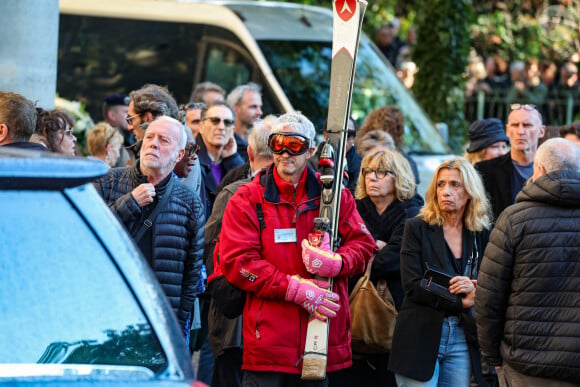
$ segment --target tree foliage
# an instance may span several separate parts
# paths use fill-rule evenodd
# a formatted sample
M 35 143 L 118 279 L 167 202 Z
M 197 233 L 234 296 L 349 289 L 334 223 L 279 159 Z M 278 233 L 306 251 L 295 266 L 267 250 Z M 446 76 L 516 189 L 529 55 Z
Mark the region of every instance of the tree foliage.
M 418 71 L 413 91 L 418 101 L 431 118 L 437 122 L 446 122 L 449 128 L 449 144 L 455 152 L 460 152 L 465 140 L 464 135 L 466 127 L 464 119 L 464 86 L 465 80 L 462 74 L 465 70 L 470 47 L 469 30 L 472 18 L 471 8 L 462 0 L 420 0 L 417 15 L 417 33 L 419 41 L 412 52 L 412 56 L 418 67 Z
M 508 60 L 524 60 L 532 58 L 561 63 L 569 59 L 572 54 L 580 50 L 580 0 L 515 0 L 495 1 L 480 1 L 474 2 L 474 10 L 477 16 L 471 30 L 472 44 L 481 55 L 486 56 L 498 54 Z
M 466 69 L 470 48 L 474 48 L 477 53 L 484 58 L 497 53 L 509 62 L 515 60 L 538 59 L 559 64 L 569 59 L 573 53 L 580 52 L 580 0 L 411 0 L 407 1 L 387 0 L 377 0 L 368 3 L 363 30 L 373 38 L 378 28 L 397 16 L 401 22 L 399 36 L 404 40 L 410 27 L 416 27 L 418 40 L 410 55 L 419 68 L 412 91 L 419 103 L 435 122 L 446 122 L 449 128 L 449 144 L 455 152 L 460 153 L 464 143 L 467 125 L 464 119 L 464 97 Z M 294 2 L 332 8 L 332 0 L 295 0 Z

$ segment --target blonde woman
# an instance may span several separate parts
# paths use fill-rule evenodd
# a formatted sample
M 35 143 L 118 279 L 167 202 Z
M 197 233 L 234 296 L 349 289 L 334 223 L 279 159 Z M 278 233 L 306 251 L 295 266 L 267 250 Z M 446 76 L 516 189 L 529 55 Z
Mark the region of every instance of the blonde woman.
M 398 315 L 393 339 L 389 369 L 395 372 L 398 386 L 436 386 L 441 385 L 468 387 L 470 382 L 470 368 L 478 380 L 481 376 L 481 370 L 470 366 L 481 364 L 473 343 L 468 347 L 466 332 L 472 333 L 475 326 L 464 319 L 465 313 L 472 313 L 475 298 L 477 273 L 488 240 L 491 221 L 491 209 L 480 177 L 469 161 L 460 156 L 444 162 L 435 171 L 425 197 L 426 203 L 417 217 L 407 220 L 401 250 L 401 276 L 406 296 Z M 436 276 L 425 273 L 427 267 L 446 274 L 447 279 L 441 281 L 440 293 L 433 292 L 432 281 Z
M 361 163 L 361 169 L 355 194 L 357 208 L 367 228 L 375 240 L 379 250 L 375 254 L 371 269 L 371 280 L 376 284 L 378 280 L 386 279 L 388 287 L 393 297 L 397 310 L 401 306 L 404 296 L 400 272 L 400 251 L 405 222 L 409 218 L 415 217 L 423 204 L 422 198 L 416 194 L 415 179 L 411 168 L 404 156 L 394 150 L 382 150 L 364 157 Z M 394 374 L 387 370 L 388 354 L 381 354 L 369 356 L 357 356 L 353 361 L 353 366 L 349 373 L 349 380 L 368 387 L 379 386 L 396 386 Z
M 87 137 L 87 145 L 89 153 L 92 157 L 102 160 L 111 167 L 114 167 L 120 155 L 120 148 L 123 142 L 123 136 L 118 131 L 109 124 L 105 122 L 99 123 L 88 132 Z

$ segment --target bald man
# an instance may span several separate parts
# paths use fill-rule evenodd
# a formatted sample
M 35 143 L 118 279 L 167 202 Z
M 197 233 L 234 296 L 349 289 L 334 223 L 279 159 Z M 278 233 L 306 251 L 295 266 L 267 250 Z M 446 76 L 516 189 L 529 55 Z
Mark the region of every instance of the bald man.
M 535 106 L 530 104 L 512 104 L 506 127 L 506 135 L 510 139 L 511 147 L 510 152 L 503 156 L 477 163 L 475 167 L 481 175 L 486 190 L 490 198 L 494 216 L 496 220 L 504 209 L 515 202 L 516 195 L 520 192 L 526 181 L 533 175 L 533 162 L 538 146 L 538 139 L 544 136 L 545 128 L 542 122 L 542 116 Z
M 505 209 L 497 221 L 484 254 L 478 278 L 475 304 L 477 319 L 477 330 L 482 358 L 488 364 L 496 367 L 500 386 L 551 386 L 568 387 L 577 386 L 580 379 L 580 368 L 577 363 L 580 356 L 580 311 L 578 304 L 580 295 L 580 149 L 563 138 L 551 138 L 538 148 L 535 158 L 533 176 L 518 195 L 515 204 Z

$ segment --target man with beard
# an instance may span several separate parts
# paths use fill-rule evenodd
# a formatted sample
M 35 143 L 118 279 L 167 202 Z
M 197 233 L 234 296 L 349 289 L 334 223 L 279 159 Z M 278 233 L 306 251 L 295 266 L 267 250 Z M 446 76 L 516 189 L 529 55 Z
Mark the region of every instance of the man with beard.
M 94 183 L 96 189 L 132 236 L 156 275 L 177 317 L 188 341 L 190 318 L 195 298 L 196 286 L 199 280 L 202 263 L 203 248 L 204 218 L 203 207 L 198 195 L 181 183 L 172 173 L 176 163 L 182 159 L 185 153 L 186 135 L 181 123 L 172 118 L 163 116 L 150 123 L 144 136 L 141 148 L 141 156 L 134 166 L 111 169 L 108 174 Z

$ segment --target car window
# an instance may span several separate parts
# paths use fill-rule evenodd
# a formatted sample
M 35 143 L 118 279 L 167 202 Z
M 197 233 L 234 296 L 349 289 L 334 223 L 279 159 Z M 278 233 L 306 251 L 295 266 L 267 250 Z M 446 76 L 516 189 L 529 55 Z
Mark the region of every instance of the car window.
M 0 363 L 60 363 L 125 365 L 146 367 L 154 372 L 161 372 L 167 366 L 167 359 L 152 328 L 122 276 L 106 251 L 70 203 L 58 192 L 34 191 L 0 191 L 0 277 Z

